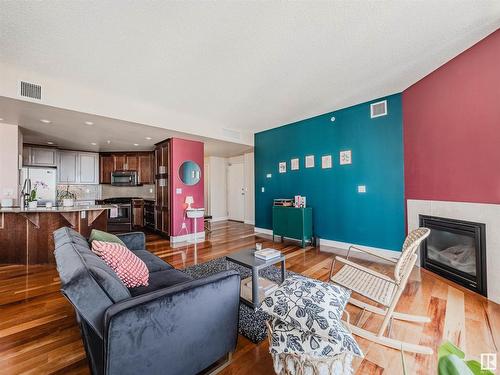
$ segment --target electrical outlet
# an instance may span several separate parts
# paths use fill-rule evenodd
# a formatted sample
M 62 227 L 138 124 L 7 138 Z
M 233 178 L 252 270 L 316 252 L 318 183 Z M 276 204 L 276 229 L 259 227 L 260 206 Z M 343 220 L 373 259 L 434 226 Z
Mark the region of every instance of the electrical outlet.
M 357 189 L 358 191 L 358 193 L 366 193 L 366 186 L 364 185 L 359 185 Z

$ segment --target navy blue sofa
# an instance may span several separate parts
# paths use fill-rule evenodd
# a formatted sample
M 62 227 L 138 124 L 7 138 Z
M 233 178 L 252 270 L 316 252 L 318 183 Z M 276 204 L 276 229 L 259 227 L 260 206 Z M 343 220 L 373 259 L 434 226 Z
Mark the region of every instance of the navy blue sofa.
M 54 231 L 55 256 L 63 293 L 73 306 L 79 323 L 86 352 L 92 374 L 152 374 L 186 375 L 199 373 L 234 350 L 236 346 L 239 304 L 240 276 L 236 271 L 226 271 L 201 279 L 193 279 L 145 249 L 145 236 L 141 231 L 119 235 L 120 239 L 140 258 L 145 262 L 150 272 L 149 286 L 128 289 L 108 266 L 90 250 L 87 239 L 72 229 L 65 227 Z

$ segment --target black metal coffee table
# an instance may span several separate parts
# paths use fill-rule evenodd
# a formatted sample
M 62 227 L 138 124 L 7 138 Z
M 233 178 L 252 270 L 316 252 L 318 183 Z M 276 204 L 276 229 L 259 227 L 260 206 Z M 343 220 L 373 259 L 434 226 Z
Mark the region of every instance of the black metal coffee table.
M 254 257 L 255 249 L 245 249 L 226 256 L 226 259 L 229 261 L 247 268 L 251 269 L 252 273 L 252 296 L 250 301 L 240 295 L 241 301 L 253 308 L 258 308 L 260 303 L 259 298 L 259 270 L 266 268 L 281 262 L 281 281 L 285 281 L 285 256 L 282 254 L 274 258 L 267 260 L 268 261 Z

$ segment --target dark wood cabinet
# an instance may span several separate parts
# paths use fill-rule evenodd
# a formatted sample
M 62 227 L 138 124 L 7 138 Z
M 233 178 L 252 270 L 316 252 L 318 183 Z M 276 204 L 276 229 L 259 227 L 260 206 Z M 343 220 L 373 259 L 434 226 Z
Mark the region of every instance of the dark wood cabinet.
M 155 184 L 154 159 L 154 152 L 114 152 L 112 153 L 100 153 L 100 184 L 111 184 L 111 175 L 113 171 L 122 170 L 136 170 L 138 173 L 138 184 Z
M 113 155 L 109 154 L 100 154 L 100 183 L 103 184 L 110 184 L 111 182 L 111 174 L 114 170 L 114 159 Z
M 154 184 L 155 180 L 154 171 L 154 153 L 138 153 L 138 163 L 139 183 L 144 184 Z
M 170 141 L 167 140 L 155 145 L 155 161 L 156 187 L 155 192 L 156 196 L 155 203 L 155 226 L 156 230 L 166 235 L 170 235 L 170 181 L 169 177 L 170 155 L 169 151 L 170 149 Z
M 132 201 L 133 215 L 132 225 L 136 228 L 140 228 L 144 227 L 144 200 L 142 199 L 133 199 Z

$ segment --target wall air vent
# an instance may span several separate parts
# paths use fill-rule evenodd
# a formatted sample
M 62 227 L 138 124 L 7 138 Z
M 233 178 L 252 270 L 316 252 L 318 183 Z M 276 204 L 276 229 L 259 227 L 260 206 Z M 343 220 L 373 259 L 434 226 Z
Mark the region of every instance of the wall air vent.
M 20 94 L 23 98 L 24 97 L 41 100 L 41 92 L 42 88 L 41 85 L 39 85 L 23 81 L 21 81 L 20 84 Z
M 374 118 L 387 115 L 388 111 L 387 110 L 387 100 L 385 100 L 378 102 L 370 104 L 370 108 L 371 118 Z

